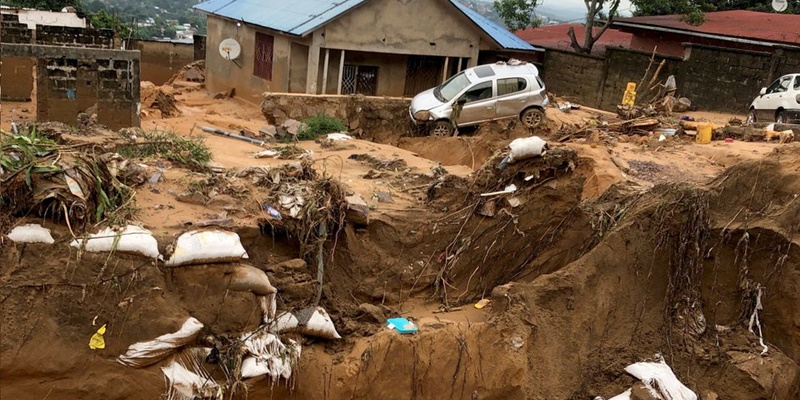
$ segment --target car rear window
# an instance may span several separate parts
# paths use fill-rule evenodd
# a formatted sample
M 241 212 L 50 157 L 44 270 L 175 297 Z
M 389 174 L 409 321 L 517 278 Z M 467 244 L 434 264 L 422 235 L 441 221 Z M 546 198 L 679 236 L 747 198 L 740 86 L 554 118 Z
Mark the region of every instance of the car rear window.
M 496 95 L 500 96 L 514 93 L 519 92 L 527 88 L 527 81 L 523 78 L 507 78 L 505 79 L 498 79 L 497 82 L 498 87 L 497 88 L 498 94 Z

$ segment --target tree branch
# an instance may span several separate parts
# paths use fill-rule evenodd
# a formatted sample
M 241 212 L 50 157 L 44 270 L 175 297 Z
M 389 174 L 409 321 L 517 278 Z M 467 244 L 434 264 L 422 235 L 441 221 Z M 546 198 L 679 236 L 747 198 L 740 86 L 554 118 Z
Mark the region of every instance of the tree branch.
M 570 45 L 575 51 L 579 53 L 583 53 L 583 48 L 578 44 L 573 27 L 569 27 L 567 34 L 569 36 L 570 40 Z
M 620 4 L 620 0 L 613 0 L 611 9 L 608 15 L 608 17 L 604 24 L 600 29 L 597 34 L 593 39 L 596 40 L 609 28 L 613 21 L 616 15 L 618 8 Z

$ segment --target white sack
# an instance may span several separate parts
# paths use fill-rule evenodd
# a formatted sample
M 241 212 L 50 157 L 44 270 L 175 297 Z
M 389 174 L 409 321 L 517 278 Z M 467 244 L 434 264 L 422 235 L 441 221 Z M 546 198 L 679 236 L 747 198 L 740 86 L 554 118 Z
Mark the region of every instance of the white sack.
M 258 296 L 267 296 L 277 293 L 277 289 L 272 286 L 265 272 L 255 267 L 244 265 L 237 265 L 228 271 L 229 276 L 228 289 L 234 291 L 244 291 L 251 292 Z
M 203 376 L 188 369 L 179 363 L 172 361 L 165 367 L 161 368 L 167 382 L 168 390 L 168 398 L 178 400 L 189 400 L 201 398 L 222 398 L 216 382 L 210 376 Z M 210 397 L 211 394 L 216 394 L 216 396 Z
M 344 133 L 339 132 L 341 133 L 332 133 L 327 135 L 327 139 L 333 141 L 343 141 L 350 140 L 354 139 L 350 136 Z
M 281 378 L 288 380 L 291 378 L 293 368 L 300 356 L 302 350 L 300 344 L 293 340 L 289 340 L 289 345 L 284 347 L 283 343 L 276 347 L 276 352 L 272 354 L 266 353 L 244 358 L 242 362 L 241 370 L 242 378 L 246 379 L 266 375 L 270 376 L 274 382 Z
M 16 227 L 9 232 L 7 236 L 13 241 L 17 243 L 38 243 L 53 244 L 54 240 L 49 229 L 45 228 L 38 224 L 27 224 L 25 225 L 21 225 Z
M 328 313 L 322 307 L 312 307 L 291 313 L 287 312 L 283 313 L 277 317 L 272 328 L 273 331 L 278 332 L 296 331 L 304 335 L 328 339 L 341 339 Z
M 83 246 L 86 251 L 91 252 L 109 252 L 114 251 L 139 254 L 147 257 L 156 258 L 160 257 L 157 240 L 155 239 L 150 231 L 134 225 L 128 225 L 121 232 L 116 232 L 110 228 L 104 229 L 95 234 L 90 235 L 88 239 L 77 239 L 70 243 L 70 247 L 80 248 Z M 114 242 L 117 237 L 120 237 L 115 247 Z
M 124 365 L 138 368 L 148 366 L 156 363 L 187 344 L 193 342 L 203 327 L 202 323 L 193 317 L 189 317 L 184 323 L 180 329 L 176 332 L 160 336 L 151 341 L 134 343 L 130 346 L 125 354 L 118 357 L 118 362 Z
M 233 262 L 248 258 L 247 252 L 242 245 L 239 236 L 234 232 L 215 230 L 209 230 L 199 231 L 195 230 L 184 233 L 178 237 L 173 253 L 164 265 L 169 266 L 179 266 L 200 264 Z
M 516 139 L 509 144 L 511 151 L 508 157 L 508 162 L 511 163 L 533 157 L 545 155 L 544 154 L 548 144 L 542 139 L 537 136 L 533 136 L 529 137 Z
M 625 368 L 625 371 L 639 379 L 646 385 L 650 387 L 655 388 L 664 400 L 698 400 L 697 395 L 679 381 L 669 366 L 662 360 L 655 362 L 641 362 L 630 365 Z

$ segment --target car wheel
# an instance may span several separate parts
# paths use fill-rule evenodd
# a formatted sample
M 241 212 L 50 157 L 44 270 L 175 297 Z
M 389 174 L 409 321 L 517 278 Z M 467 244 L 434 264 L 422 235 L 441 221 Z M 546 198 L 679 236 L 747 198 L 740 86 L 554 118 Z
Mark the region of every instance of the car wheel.
M 781 124 L 785 124 L 787 121 L 786 115 L 784 111 L 779 111 L 776 117 L 776 123 Z
M 545 117 L 543 111 L 539 109 L 534 108 L 530 108 L 523 112 L 520 118 L 522 122 L 526 127 L 530 128 L 534 128 L 540 125 L 543 121 Z
M 751 109 L 748 114 L 746 119 L 746 123 L 747 125 L 751 125 L 757 122 L 757 120 L 756 111 L 753 109 Z
M 429 131 L 431 136 L 437 136 L 441 137 L 448 136 L 452 133 L 452 126 L 450 122 L 445 120 L 441 120 L 434 122 L 431 126 Z

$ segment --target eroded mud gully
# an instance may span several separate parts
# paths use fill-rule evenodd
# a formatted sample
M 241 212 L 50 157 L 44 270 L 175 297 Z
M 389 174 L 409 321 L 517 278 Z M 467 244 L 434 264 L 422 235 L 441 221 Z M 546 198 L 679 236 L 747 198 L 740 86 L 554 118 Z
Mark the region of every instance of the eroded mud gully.
M 414 206 L 370 213 L 368 225 L 350 223 L 342 182 L 308 164 L 281 168 L 290 186 L 313 183 L 326 212 L 314 214 L 331 229 L 323 235 L 310 223 L 234 223 L 224 228 L 238 234 L 249 258 L 240 262 L 265 272 L 276 289 L 278 312 L 298 310 L 313 304 L 318 293 L 318 255 L 323 254 L 324 268 L 320 305 L 328 312 L 342 340 L 328 340 L 290 333 L 303 349 L 290 380 L 251 379 L 235 396 L 308 399 L 563 399 L 610 398 L 637 384 L 623 367 L 661 354 L 680 380 L 702 399 L 791 399 L 800 397 L 800 245 L 796 236 L 800 220 L 800 147 L 786 145 L 760 160 L 740 162 L 706 184 L 670 183 L 648 188 L 625 182 L 615 184 L 598 197 L 584 196 L 600 171 L 597 162 L 569 146 L 556 146 L 543 156 L 497 168 L 503 154 L 494 154 L 473 174 L 459 177 L 441 171 L 426 175 L 401 168 L 383 172 L 391 182 L 409 188 L 399 199 Z M 20 244 L 3 237 L 0 280 L 3 398 L 158 398 L 165 390 L 161 364 L 132 369 L 115 361 L 129 346 L 176 330 L 192 316 L 204 325 L 196 343 L 216 347 L 213 340 L 255 330 L 262 320 L 262 303 L 253 293 L 231 290 L 231 263 L 170 268 L 145 257 L 120 253 L 92 253 L 68 246 L 79 227 L 64 224 L 64 216 L 24 207 L 3 215 L 3 228 L 26 223 L 42 223 L 52 231 L 54 244 Z M 198 225 L 176 229 L 150 225 L 161 254 L 169 255 L 177 234 Z M 386 317 L 412 316 L 420 332 L 407 336 L 385 328 Z M 272 200 L 279 185 L 271 176 L 264 180 L 247 177 L 250 193 Z M 93 350 L 86 345 L 101 323 L 106 325 L 105 348 Z M 201 190 L 231 193 L 232 181 L 216 180 Z M 219 382 L 225 382 L 223 368 L 207 359 L 206 370 Z M 514 193 L 481 197 L 515 184 Z M 492 302 L 480 311 L 472 306 L 483 297 Z M 171 186 L 187 182 L 169 175 Z

